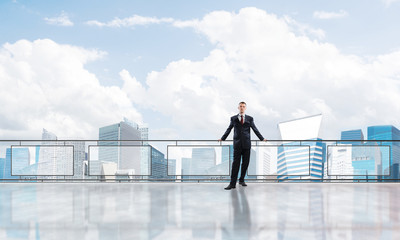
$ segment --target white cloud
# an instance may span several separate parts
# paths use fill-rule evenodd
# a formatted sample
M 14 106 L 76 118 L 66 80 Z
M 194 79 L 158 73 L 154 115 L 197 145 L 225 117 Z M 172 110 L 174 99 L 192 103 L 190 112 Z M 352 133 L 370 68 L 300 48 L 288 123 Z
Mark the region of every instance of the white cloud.
M 86 22 L 86 24 L 91 26 L 106 27 L 132 27 L 138 25 L 145 25 L 154 24 L 169 23 L 173 22 L 173 18 L 163 18 L 149 17 L 145 17 L 137 15 L 133 15 L 133 16 L 125 18 L 117 18 L 117 17 L 112 20 L 108 22 L 102 22 L 95 20 L 91 20 Z
M 52 18 L 47 18 L 49 17 L 44 18 L 47 24 L 53 25 L 64 26 L 73 26 L 74 24 L 69 18 L 69 16 L 64 12 L 62 12 L 59 16 Z
M 400 2 L 400 0 L 382 0 L 382 1 L 387 7 L 394 3 L 399 2 Z
M 283 17 L 289 26 L 291 27 L 291 31 L 292 31 L 295 33 L 306 36 L 313 36 L 321 40 L 321 39 L 325 38 L 325 32 L 321 29 L 314 28 L 306 24 L 298 22 L 292 18 L 288 16 L 285 16 Z
M 174 20 L 172 24 L 173 24 L 174 27 L 182 28 L 189 27 L 196 28 L 194 27 L 198 26 L 199 22 L 196 18 L 195 20 L 183 20 L 185 21 L 179 20 Z
M 259 128 L 266 137 L 277 137 L 276 123 L 301 116 L 322 113 L 324 117 L 325 138 L 337 138 L 343 129 L 360 128 L 374 124 L 387 124 L 400 125 L 400 84 L 400 51 L 368 59 L 352 55 L 342 54 L 333 44 L 320 42 L 305 35 L 285 18 L 281 18 L 256 8 L 245 8 L 236 13 L 221 11 L 211 12 L 199 20 L 180 22 L 180 27 L 191 27 L 201 34 L 205 35 L 215 47 L 204 59 L 197 61 L 183 59 L 171 62 L 161 71 L 149 72 L 144 86 L 126 71 L 121 74 L 125 84 L 123 90 L 127 92 L 133 102 L 152 109 L 172 118 L 175 124 L 186 131 L 185 138 L 199 138 L 198 131 L 217 140 L 229 124 L 229 117 L 237 112 L 237 103 L 243 100 L 248 103 L 248 114 L 253 115 Z
M 316 11 L 313 13 L 313 17 L 319 19 L 334 19 L 343 18 L 348 16 L 348 14 L 346 11 L 342 10 L 338 11 L 340 12 L 332 12 L 320 11 Z
M 137 25 L 144 25 L 155 24 L 168 23 L 175 27 L 180 28 L 188 28 L 188 27 L 196 29 L 199 27 L 200 22 L 198 19 L 188 20 L 179 20 L 171 18 L 163 18 L 149 17 L 134 15 L 131 17 L 121 19 L 117 17 L 113 20 L 108 22 L 102 22 L 95 20 L 91 20 L 86 22 L 86 24 L 91 26 L 106 27 L 131 27 Z M 288 16 L 284 16 L 284 18 L 287 22 L 289 26 L 299 33 L 303 35 L 307 35 L 316 37 L 319 39 L 323 39 L 325 36 L 325 32 L 321 29 L 316 29 L 306 24 L 298 22 Z M 227 12 L 219 11 L 220 14 L 224 14 Z M 223 16 L 218 20 L 223 20 L 224 18 Z
M 95 75 L 85 68 L 85 64 L 103 57 L 106 53 L 95 50 L 89 50 L 74 46 L 59 44 L 46 38 L 34 41 L 20 40 L 15 43 L 6 43 L 0 49 L 0 87 L 3 91 L 0 95 L 0 135 L 1 139 L 18 138 L 40 138 L 42 128 L 46 128 L 60 136 L 98 139 L 98 127 L 121 121 L 124 116 L 141 123 L 143 118 L 135 109 L 126 94 L 117 86 L 105 87 L 101 85 Z
M 135 102 L 144 100 L 145 96 L 143 95 L 145 92 L 145 90 L 141 84 L 137 81 L 135 77 L 132 77 L 128 71 L 124 69 L 119 73 L 119 74 L 121 78 L 124 82 L 123 88 L 122 88 L 131 98 L 135 98 Z

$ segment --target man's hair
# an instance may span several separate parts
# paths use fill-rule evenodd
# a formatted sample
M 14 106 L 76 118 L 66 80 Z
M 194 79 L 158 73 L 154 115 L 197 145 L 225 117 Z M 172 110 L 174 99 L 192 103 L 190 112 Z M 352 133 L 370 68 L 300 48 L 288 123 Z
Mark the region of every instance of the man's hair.
M 243 104 L 247 106 L 247 104 L 243 101 L 239 103 L 239 105 Z

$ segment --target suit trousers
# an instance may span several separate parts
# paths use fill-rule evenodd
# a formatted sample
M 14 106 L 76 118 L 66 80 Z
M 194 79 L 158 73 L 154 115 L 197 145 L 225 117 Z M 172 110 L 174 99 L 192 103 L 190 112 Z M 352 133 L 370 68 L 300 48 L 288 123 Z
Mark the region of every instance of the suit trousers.
M 250 149 L 234 148 L 234 153 L 232 167 L 231 180 L 230 184 L 232 185 L 236 185 L 236 183 L 240 166 L 241 159 L 242 159 L 241 174 L 239 180 L 239 182 L 243 182 L 248 168 L 250 157 Z

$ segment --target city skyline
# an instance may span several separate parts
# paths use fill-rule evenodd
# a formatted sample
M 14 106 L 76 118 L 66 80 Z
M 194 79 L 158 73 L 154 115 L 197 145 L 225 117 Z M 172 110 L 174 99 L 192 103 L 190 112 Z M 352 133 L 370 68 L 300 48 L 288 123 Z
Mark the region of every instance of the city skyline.
M 125 118 L 120 122 L 99 128 L 99 142 L 95 143 L 90 140 L 63 140 L 44 128 L 40 145 L 33 144 L 11 145 L 5 144 L 0 152 L 0 179 L 15 179 L 41 176 L 45 179 L 60 179 L 64 178 L 87 179 L 119 180 L 140 178 L 145 179 L 167 179 L 171 180 L 190 179 L 227 179 L 233 159 L 233 145 L 228 142 L 220 146 L 201 142 L 189 142 L 185 145 L 157 142 L 148 139 L 148 129 L 146 124 L 140 125 Z M 392 126 L 368 126 L 367 139 L 364 139 L 364 132 L 360 129 L 341 131 L 341 140 L 335 140 L 334 144 L 319 137 L 321 114 L 280 123 L 281 142 L 259 143 L 252 147 L 251 160 L 246 178 L 259 180 L 266 179 L 289 180 L 308 179 L 312 181 L 337 179 L 379 181 L 389 179 L 399 179 L 399 142 L 392 142 L 400 139 L 400 130 Z M 299 128 L 304 131 L 292 131 Z M 379 142 L 383 140 L 389 140 L 389 142 Z

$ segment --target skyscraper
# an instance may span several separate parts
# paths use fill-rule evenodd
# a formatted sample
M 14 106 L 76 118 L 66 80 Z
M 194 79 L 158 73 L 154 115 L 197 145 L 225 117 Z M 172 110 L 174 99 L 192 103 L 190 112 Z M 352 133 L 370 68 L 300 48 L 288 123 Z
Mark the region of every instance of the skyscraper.
M 74 170 L 74 166 L 73 162 L 74 156 L 73 148 L 70 146 L 66 146 L 65 142 L 61 141 L 54 141 L 58 140 L 57 136 L 53 133 L 43 128 L 42 137 L 42 142 L 41 146 L 36 146 L 36 155 L 39 154 L 36 158 L 38 158 L 37 163 L 37 175 L 50 176 L 54 176 L 50 178 L 54 178 L 56 176 L 62 177 L 68 175 L 68 176 L 73 175 Z
M 216 162 L 216 149 L 213 147 L 203 147 L 198 146 L 194 147 L 187 147 L 188 152 L 191 155 L 186 157 L 181 157 L 181 169 L 182 179 L 207 179 L 211 176 L 217 176 L 221 174 L 221 171 L 226 170 L 228 166 L 228 161 L 224 161 L 217 165 Z M 225 153 L 225 157 L 227 156 Z
M 192 157 L 190 162 L 191 164 L 191 175 L 201 175 L 206 173 L 209 169 L 214 167 L 215 165 L 216 167 L 216 154 L 215 149 L 211 147 L 209 148 L 201 147 L 203 148 L 193 148 L 192 151 Z M 214 173 L 209 173 L 212 174 Z
M 153 156 L 153 152 L 149 153 L 150 150 L 151 152 L 153 148 L 150 149 L 145 147 L 142 147 L 141 150 L 141 174 L 144 175 L 148 175 L 148 168 L 149 170 L 151 166 L 149 166 L 150 162 L 149 159 L 149 155 L 150 153 L 152 157 Z M 141 135 L 141 140 L 149 140 L 148 139 L 148 128 L 147 124 L 144 124 L 137 127 Z M 142 144 L 143 145 L 149 145 L 147 141 L 143 141 Z
M 172 178 L 176 178 L 177 172 L 177 168 L 176 159 L 167 159 L 167 169 L 168 175 L 174 177 Z M 179 176 L 182 173 L 178 173 Z
M 340 144 L 342 145 L 330 146 L 328 147 L 328 151 L 327 162 L 324 166 L 325 179 L 346 179 L 350 176 L 354 175 L 354 170 L 352 164 L 352 145 L 348 144 Z
M 42 135 L 42 140 L 57 140 L 57 136 L 53 133 L 43 128 Z M 44 142 L 45 144 L 49 144 L 48 142 Z
M 38 159 L 37 174 L 40 175 L 55 175 L 55 166 L 56 162 L 54 161 L 56 158 L 56 154 L 55 150 L 51 148 L 47 148 L 38 146 L 37 150 L 38 152 Z M 42 141 L 41 145 L 55 145 L 59 143 L 57 142 L 49 142 L 52 141 L 57 140 L 57 136 L 53 133 L 43 128 L 42 133 Z
M 341 134 L 341 140 L 355 140 L 353 141 L 348 141 L 329 147 L 328 156 L 329 173 L 327 178 L 334 177 L 338 179 L 361 179 L 366 180 L 377 179 L 377 175 L 382 175 L 382 162 L 388 159 L 388 146 L 381 147 L 376 143 L 372 142 L 363 142 L 364 138 L 361 128 L 356 130 L 343 131 Z
M 400 140 L 400 130 L 395 127 L 391 125 L 382 125 L 380 126 L 372 126 L 368 127 L 368 140 L 389 140 L 382 142 L 382 145 L 390 146 L 390 162 L 388 165 L 386 160 L 382 162 L 382 170 L 385 175 L 391 175 L 389 176 L 385 176 L 384 179 L 399 179 L 399 173 L 400 151 L 400 142 L 394 142 L 390 141 L 391 140 Z
M 4 169 L 4 173 L 3 178 L 6 179 L 17 179 L 20 177 L 16 176 L 11 176 L 11 148 L 7 148 L 6 151 L 6 155 Z
M 30 167 L 30 153 L 28 148 L 12 148 L 12 175 L 25 175 L 23 174 L 29 175 L 29 171 L 25 171 Z
M 143 125 L 138 126 L 138 128 L 141 134 L 141 139 L 144 140 L 148 140 L 148 126 L 147 124 L 143 124 Z
M 280 146 L 278 148 L 278 163 L 277 165 L 278 179 L 321 179 L 323 175 L 323 164 L 324 160 L 325 144 L 320 141 L 319 133 L 322 117 L 322 115 L 315 115 L 307 117 L 288 121 L 279 123 L 278 126 L 281 134 L 282 140 L 293 140 L 292 142 L 285 142 Z M 314 141 L 310 141 L 299 143 L 301 142 L 295 140 L 316 140 Z
M 323 175 L 323 166 L 324 158 L 325 144 L 320 141 L 319 142 L 320 138 L 317 138 L 308 140 L 316 140 L 311 142 L 303 142 L 300 147 L 297 142 L 285 143 L 278 147 L 278 164 L 277 169 L 278 175 L 278 179 L 322 179 Z
M 150 178 L 153 179 L 169 179 L 176 178 L 173 176 L 167 176 L 167 159 L 165 159 L 165 155 L 154 147 L 151 147 L 151 151 L 152 157 L 151 155 L 152 165 L 152 173 Z
M 5 162 L 5 158 L 0 158 L 0 179 L 3 179 L 4 177 L 4 172 Z
M 256 152 L 253 147 L 249 150 L 251 151 L 250 155 L 250 159 L 248 168 L 245 177 L 249 179 L 255 179 L 258 177 L 254 175 L 257 175 L 257 167 L 259 159 L 257 156 Z M 249 176 L 250 175 L 252 176 Z
M 264 176 L 271 175 L 277 175 L 277 160 L 276 162 L 277 156 L 277 148 L 274 146 L 266 146 L 264 147 L 259 147 L 258 150 L 258 156 L 260 163 L 260 167 L 259 174 Z
M 228 147 L 224 146 L 222 149 L 221 162 L 228 161 L 231 163 L 232 163 L 233 159 L 233 154 L 234 152 L 233 145 L 228 145 Z
M 141 140 L 141 133 L 138 128 L 138 125 L 127 121 L 125 118 L 125 121 L 100 128 L 99 131 L 99 140 L 108 140 L 108 141 L 99 143 L 99 153 L 100 169 L 96 169 L 101 171 L 101 163 L 113 162 L 117 164 L 117 170 L 116 174 L 135 175 L 150 175 L 148 163 L 143 165 L 142 150 L 143 147 L 134 147 L 135 145 L 140 146 L 142 142 L 134 140 Z M 100 172 L 94 172 L 93 169 L 90 165 L 90 175 L 100 175 Z M 148 152 L 146 161 L 149 162 L 149 154 Z M 116 141 L 110 141 L 111 140 L 118 140 Z
M 383 174 L 382 169 L 382 165 L 389 165 L 389 158 L 390 152 L 388 146 L 380 146 L 376 143 L 368 143 L 361 145 L 353 145 L 352 150 L 352 166 L 354 170 L 354 175 L 355 175 L 354 179 L 368 179 L 366 180 L 375 179 L 380 179 L 376 176 L 379 176 Z
M 341 134 L 341 140 L 355 140 L 354 142 L 348 141 L 347 141 L 343 143 L 352 144 L 362 144 L 363 139 L 364 141 L 364 136 L 362 130 L 360 129 L 355 129 L 357 130 L 352 130 L 342 131 Z
M 86 157 L 85 148 L 85 141 L 83 140 L 81 141 L 66 141 L 65 144 L 68 145 L 72 145 L 73 147 L 73 156 L 74 164 L 73 162 L 74 172 L 74 178 L 79 179 L 83 179 L 84 171 L 83 167 L 84 165 L 84 161 Z

